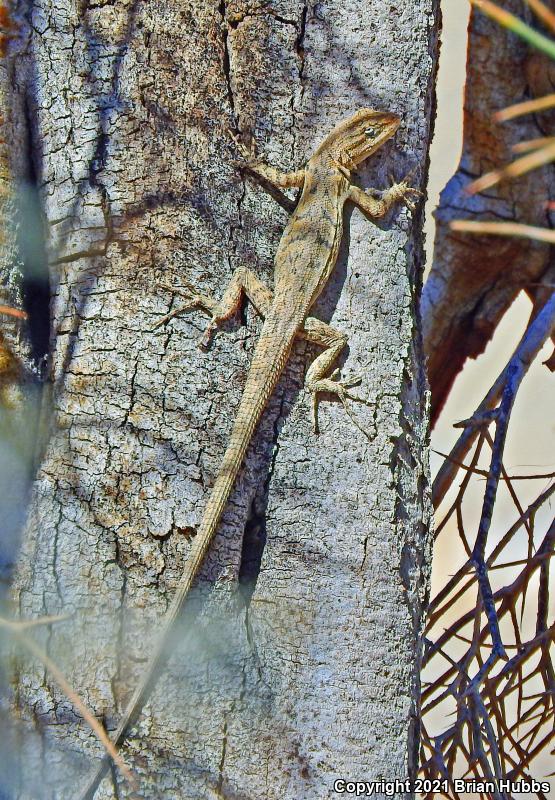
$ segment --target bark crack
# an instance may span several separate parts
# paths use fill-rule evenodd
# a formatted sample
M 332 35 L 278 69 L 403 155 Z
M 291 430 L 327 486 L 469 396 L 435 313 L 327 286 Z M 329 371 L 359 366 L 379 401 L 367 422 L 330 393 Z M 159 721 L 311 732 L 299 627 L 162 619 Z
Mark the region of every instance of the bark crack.
M 222 736 L 221 756 L 218 768 L 218 780 L 216 788 L 216 792 L 220 797 L 224 797 L 223 793 L 224 767 L 227 749 L 228 733 L 228 727 L 227 714 L 224 714 Z
M 135 400 L 136 391 L 135 386 L 139 362 L 138 357 L 135 361 L 134 367 L 129 386 L 129 404 L 122 421 L 119 427 L 124 427 L 128 424 L 129 418 L 134 406 Z
M 121 556 L 117 532 L 114 538 L 115 555 L 114 560 L 120 571 L 122 579 L 120 594 L 120 604 L 118 618 L 118 626 L 116 650 L 115 649 L 116 668 L 110 682 L 114 703 L 118 706 L 118 693 L 117 689 L 118 683 L 121 683 L 122 667 L 122 656 L 125 652 L 124 643 L 125 606 L 127 585 L 127 571 L 121 566 Z
M 304 80 L 305 55 L 304 42 L 307 24 L 308 6 L 305 4 L 301 13 L 300 22 L 298 26 L 298 33 L 294 43 L 295 49 L 299 62 L 299 80 L 301 88 L 300 99 L 302 101 L 305 89 Z
M 59 530 L 63 517 L 62 506 L 58 506 L 58 517 L 53 527 L 54 534 L 53 541 L 52 572 L 56 589 L 56 593 L 60 602 L 63 607 L 63 595 L 60 584 L 58 565 Z M 44 606 L 46 612 L 48 613 L 48 608 Z
M 257 582 L 267 538 L 266 519 L 266 512 L 268 504 L 270 487 L 280 446 L 279 437 L 281 422 L 284 417 L 285 393 L 281 394 L 279 410 L 274 419 L 271 443 L 272 447 L 272 454 L 265 481 L 253 498 L 249 514 L 245 524 L 238 578 L 241 593 L 248 609 Z
M 235 116 L 235 103 L 231 81 L 231 58 L 228 39 L 230 26 L 227 19 L 227 9 L 225 0 L 221 0 L 219 7 L 219 11 L 221 18 L 222 43 L 223 47 L 222 64 L 227 90 L 227 97 L 233 119 Z
M 294 43 L 294 48 L 299 64 L 298 72 L 299 88 L 300 86 L 298 106 L 302 105 L 305 90 L 304 77 L 305 57 L 304 40 L 306 32 L 308 9 L 307 3 L 305 3 L 298 23 L 294 23 L 297 33 Z M 298 127 L 296 121 L 295 94 L 293 93 L 291 97 L 290 106 L 293 119 L 293 124 L 291 127 L 291 133 L 293 141 L 293 158 L 297 159 L 297 133 Z

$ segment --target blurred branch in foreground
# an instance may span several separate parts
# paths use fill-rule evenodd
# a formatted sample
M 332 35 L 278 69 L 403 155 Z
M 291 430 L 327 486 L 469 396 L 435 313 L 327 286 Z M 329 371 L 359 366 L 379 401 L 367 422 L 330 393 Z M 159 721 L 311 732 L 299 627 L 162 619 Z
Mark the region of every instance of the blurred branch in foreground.
M 42 648 L 28 635 L 28 631 L 40 626 L 53 624 L 67 619 L 67 615 L 42 617 L 35 620 L 10 620 L 0 616 L 0 628 L 8 633 L 35 658 L 41 662 L 66 697 L 80 714 L 90 727 L 108 754 L 113 760 L 133 790 L 137 789 L 137 781 L 120 754 L 114 746 L 105 730 L 72 687 L 58 666 Z

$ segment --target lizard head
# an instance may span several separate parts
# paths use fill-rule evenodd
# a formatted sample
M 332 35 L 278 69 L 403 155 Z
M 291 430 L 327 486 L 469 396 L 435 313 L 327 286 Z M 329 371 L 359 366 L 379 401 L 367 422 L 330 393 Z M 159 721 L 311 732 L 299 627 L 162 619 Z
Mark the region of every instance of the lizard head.
M 335 127 L 322 143 L 314 155 L 328 154 L 343 166 L 350 170 L 354 169 L 376 151 L 389 139 L 393 136 L 400 124 L 400 118 L 392 113 L 363 108 L 352 116 Z

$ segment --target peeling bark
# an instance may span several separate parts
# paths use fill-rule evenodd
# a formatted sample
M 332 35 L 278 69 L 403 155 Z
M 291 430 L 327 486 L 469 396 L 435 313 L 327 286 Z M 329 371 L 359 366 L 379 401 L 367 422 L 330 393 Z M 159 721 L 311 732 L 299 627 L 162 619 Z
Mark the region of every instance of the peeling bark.
M 550 247 L 539 242 L 456 233 L 449 230 L 448 224 L 454 218 L 520 222 L 547 227 L 552 227 L 552 213 L 546 205 L 555 190 L 552 167 L 546 167 L 473 196 L 466 195 L 464 188 L 473 178 L 513 160 L 512 146 L 520 141 L 537 138 L 552 133 L 555 114 L 551 112 L 525 116 L 500 125 L 492 120 L 495 111 L 518 102 L 552 92 L 555 84 L 555 65 L 478 11 L 472 10 L 470 23 L 466 81 L 463 151 L 459 168 L 442 193 L 439 207 L 435 215 L 437 223 L 433 267 L 423 292 L 422 305 L 423 331 L 432 399 L 432 422 L 438 416 L 454 381 L 468 358 L 475 358 L 483 352 L 504 313 L 524 288 L 541 307 L 548 297 L 536 285 L 547 279 L 551 263 Z M 520 0 L 507 0 L 503 7 L 522 17 L 527 14 Z
M 29 100 L 53 281 L 50 434 L 37 478 L 17 576 L 17 597 L 22 617 L 69 612 L 73 618 L 44 632 L 44 645 L 109 729 L 114 728 L 149 650 L 152 631 L 164 614 L 187 557 L 190 539 L 222 456 L 261 323 L 249 307 L 244 309 L 245 325 L 229 324 L 206 354 L 196 346 L 207 318 L 192 311 L 155 330 L 156 323 L 180 302 L 163 284 L 181 286 L 185 280 L 218 297 L 234 268 L 249 264 L 271 287 L 273 257 L 288 213 L 232 164 L 238 155 L 227 129 L 255 139 L 268 161 L 283 169 L 298 168 L 333 125 L 363 105 L 401 112 L 404 127 L 361 176 L 362 185 L 384 186 L 425 162 L 430 129 L 437 18 L 436 0 L 417 0 L 406 6 L 338 0 L 308 5 L 290 0 L 265 4 L 183 1 L 109 3 L 37 0 L 30 13 Z M 351 335 L 346 374 L 362 372 L 365 404 L 352 408 L 366 438 L 333 401 L 320 404 L 321 435 L 314 435 L 302 376 L 315 351 L 300 341 L 252 442 L 241 476 L 184 618 L 174 653 L 123 750 L 147 798 L 319 798 L 332 792 L 335 778 L 404 778 L 414 770 L 417 744 L 418 638 L 430 563 L 429 510 L 427 487 L 425 386 L 415 317 L 421 265 L 421 215 L 402 210 L 378 227 L 351 210 L 337 270 L 315 313 Z M 18 709 L 42 734 L 21 749 L 26 764 L 14 797 L 72 797 L 99 752 L 97 742 L 41 670 L 25 662 L 19 666 Z M 106 779 L 96 797 L 127 797 L 129 790 Z

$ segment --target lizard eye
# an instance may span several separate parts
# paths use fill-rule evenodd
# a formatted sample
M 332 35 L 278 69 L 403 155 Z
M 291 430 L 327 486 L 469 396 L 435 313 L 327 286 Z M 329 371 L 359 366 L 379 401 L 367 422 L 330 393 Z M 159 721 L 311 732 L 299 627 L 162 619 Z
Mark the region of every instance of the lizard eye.
M 371 127 L 367 127 L 364 132 L 367 137 L 371 138 L 375 136 L 377 132 L 376 128 Z

